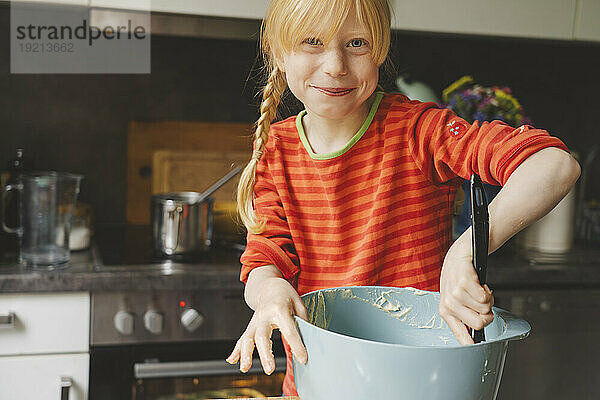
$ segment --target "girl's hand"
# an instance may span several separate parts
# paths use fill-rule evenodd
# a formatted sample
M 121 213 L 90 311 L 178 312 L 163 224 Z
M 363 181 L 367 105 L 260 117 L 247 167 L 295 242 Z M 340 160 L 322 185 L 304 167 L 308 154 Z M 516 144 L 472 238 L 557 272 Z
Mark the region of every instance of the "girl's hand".
M 296 326 L 293 316 L 297 315 L 307 321 L 307 314 L 303 303 L 296 291 L 284 278 L 272 277 L 264 280 L 264 285 L 261 289 L 261 294 L 258 299 L 257 306 L 247 328 L 237 342 L 232 353 L 226 360 L 231 364 L 240 363 L 240 370 L 246 373 L 250 368 L 255 344 L 265 373 L 269 375 L 275 370 L 275 362 L 272 350 L 271 336 L 273 329 L 279 329 L 291 348 L 294 357 L 303 364 L 307 362 L 307 353 Z
M 481 286 L 472 263 L 472 253 L 470 241 L 470 228 L 451 246 L 445 258 L 441 273 L 440 284 L 440 300 L 439 311 L 440 315 L 446 322 L 459 342 L 464 345 L 474 344 L 466 326 L 479 330 L 490 324 L 493 320 L 492 308 L 494 301 L 491 291 L 487 285 Z

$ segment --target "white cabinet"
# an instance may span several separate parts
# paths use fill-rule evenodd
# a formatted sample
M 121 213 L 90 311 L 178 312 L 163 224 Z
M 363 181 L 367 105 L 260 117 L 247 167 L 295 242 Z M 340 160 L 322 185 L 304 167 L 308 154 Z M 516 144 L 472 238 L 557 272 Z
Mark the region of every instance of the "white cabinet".
M 60 399 L 61 387 L 61 379 L 70 384 L 69 399 L 86 400 L 88 391 L 89 359 L 90 295 L 86 292 L 73 292 L 69 293 L 54 293 L 0 294 L 0 400 L 31 399 Z
M 443 0 L 394 0 L 394 10 L 393 25 L 394 29 L 470 34 L 475 34 L 571 40 L 573 35 L 576 5 L 576 0 L 457 0 L 453 1 Z M 597 4 L 598 0 L 587 0 Z
M 453 0 L 389 0 L 393 9 L 392 28 L 402 30 L 515 37 L 568 40 L 600 40 L 600 0 Z M 11 0 L 17 2 L 26 2 L 88 6 L 102 8 L 182 14 L 251 19 L 263 19 L 270 0 L 76 0 Z
M 123 0 L 119 1 L 111 0 L 90 0 L 90 7 L 96 7 L 111 8 L 144 11 L 150 11 L 151 4 L 155 6 L 156 0 Z M 176 0 L 172 3 L 179 3 Z
M 581 40 L 587 40 L 600 41 L 600 0 L 578 0 L 577 14 L 576 17 L 574 39 Z
M 0 315 L 13 315 L 14 323 L 12 327 L 5 326 L 0 328 L 0 356 L 9 355 L 89 352 L 90 300 L 88 293 L 73 293 L 13 294 L 0 294 Z
M 52 400 L 61 398 L 62 382 L 66 378 L 70 383 L 68 400 L 88 400 L 89 353 L 84 354 L 48 355 L 14 356 L 0 357 L 0 400 L 33 399 Z
M 101 7 L 125 9 L 138 10 L 147 10 L 151 2 L 151 11 L 172 13 L 193 14 L 209 16 L 228 17 L 252 19 L 263 19 L 269 2 L 268 0 L 223 0 L 219 1 L 211 0 L 150 0 L 110 0 L 90 0 L 91 7 Z

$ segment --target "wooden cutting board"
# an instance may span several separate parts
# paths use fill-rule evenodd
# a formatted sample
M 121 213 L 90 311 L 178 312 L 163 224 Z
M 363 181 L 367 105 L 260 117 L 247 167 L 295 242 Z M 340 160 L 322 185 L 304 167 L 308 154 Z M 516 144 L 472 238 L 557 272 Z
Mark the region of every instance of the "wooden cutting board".
M 251 154 L 253 129 L 253 125 L 248 123 L 216 123 L 194 122 L 130 122 L 128 129 L 127 192 L 127 222 L 134 224 L 150 224 L 150 200 L 152 192 L 153 176 L 152 168 L 154 153 L 161 150 L 210 152 L 223 154 L 228 153 L 245 153 L 248 161 Z M 225 174 L 228 170 L 224 170 L 216 179 Z M 195 192 L 204 188 L 200 187 Z
M 244 167 L 249 161 L 250 153 L 222 152 L 212 152 L 159 150 L 153 153 L 152 172 L 152 194 L 169 192 L 188 191 L 202 192 L 236 166 Z M 239 180 L 239 175 L 233 178 L 214 193 L 215 202 L 235 202 L 235 194 Z

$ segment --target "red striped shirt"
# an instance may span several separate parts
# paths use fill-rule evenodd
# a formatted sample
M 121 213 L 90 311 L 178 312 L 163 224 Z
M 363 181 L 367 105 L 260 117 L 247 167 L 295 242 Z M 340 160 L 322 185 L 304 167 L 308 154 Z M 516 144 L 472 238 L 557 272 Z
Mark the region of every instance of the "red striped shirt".
M 257 167 L 254 206 L 257 214 L 267 219 L 266 230 L 259 235 L 248 234 L 247 247 L 242 257 L 241 281 L 245 282 L 250 270 L 273 263 L 301 294 L 322 288 L 357 285 L 410 286 L 425 290 L 438 290 L 442 262 L 451 243 L 452 215 L 454 196 L 462 178 L 467 179 L 475 172 L 488 184 L 503 185 L 517 166 L 533 153 L 547 147 L 558 147 L 567 150 L 562 142 L 545 131 L 526 126 L 515 129 L 499 121 L 469 124 L 449 110 L 438 108 L 436 104 L 411 101 L 401 94 L 387 94 L 374 101 L 370 116 L 372 120 L 360 138 L 344 153 L 328 159 L 321 159 L 303 144 L 295 116 L 272 125 L 264 152 Z M 285 343 L 288 354 L 288 367 L 283 389 L 286 395 L 296 395 L 288 347 Z

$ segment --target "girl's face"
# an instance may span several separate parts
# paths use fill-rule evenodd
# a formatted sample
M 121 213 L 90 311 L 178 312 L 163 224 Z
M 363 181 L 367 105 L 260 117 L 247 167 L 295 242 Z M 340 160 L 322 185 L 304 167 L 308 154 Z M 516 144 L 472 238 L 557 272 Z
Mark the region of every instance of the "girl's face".
M 317 114 L 320 118 L 333 119 L 341 119 L 357 113 L 365 113 L 367 107 L 365 102 L 378 86 L 378 67 L 372 59 L 372 41 L 367 30 L 359 24 L 355 12 L 351 12 L 339 30 L 327 45 L 323 44 L 322 38 L 301 38 L 295 50 L 283 56 L 283 64 L 279 64 L 286 73 L 286 77 L 290 90 L 304 105 L 309 113 Z

